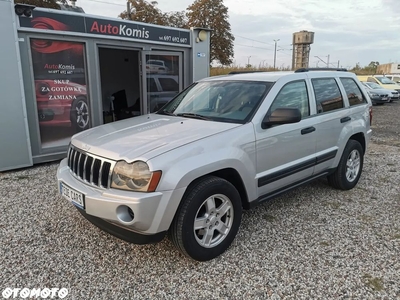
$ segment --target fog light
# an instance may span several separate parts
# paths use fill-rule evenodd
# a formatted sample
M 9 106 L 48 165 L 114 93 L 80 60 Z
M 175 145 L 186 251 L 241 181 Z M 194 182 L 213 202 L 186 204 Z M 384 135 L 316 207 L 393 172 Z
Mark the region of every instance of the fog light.
M 131 223 L 134 219 L 134 214 L 133 210 L 129 207 L 125 205 L 122 205 L 118 207 L 116 211 L 117 217 L 122 223 Z

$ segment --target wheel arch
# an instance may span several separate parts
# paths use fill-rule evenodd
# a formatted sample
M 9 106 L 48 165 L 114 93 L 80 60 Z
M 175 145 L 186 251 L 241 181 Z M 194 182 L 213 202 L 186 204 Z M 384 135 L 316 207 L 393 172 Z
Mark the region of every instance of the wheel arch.
M 244 183 L 242 178 L 239 173 L 235 168 L 227 167 L 204 174 L 192 180 L 187 187 L 182 197 L 182 200 L 198 182 L 207 177 L 212 176 L 221 178 L 227 181 L 233 185 L 237 190 L 240 196 L 243 209 L 249 209 L 250 207 L 248 194 Z M 180 202 L 174 213 L 171 224 L 170 224 L 168 230 L 170 227 L 177 215 L 180 209 L 183 204 L 183 201 Z
M 363 149 L 363 154 L 365 153 L 366 149 L 366 141 L 364 133 L 360 132 L 354 134 L 348 139 L 350 140 L 354 140 L 360 143 Z

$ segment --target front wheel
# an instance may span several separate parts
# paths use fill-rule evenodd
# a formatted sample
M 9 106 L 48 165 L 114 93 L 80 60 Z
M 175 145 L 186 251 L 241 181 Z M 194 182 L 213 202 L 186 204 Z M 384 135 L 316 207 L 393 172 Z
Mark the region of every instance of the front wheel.
M 202 179 L 195 183 L 187 192 L 182 200 L 183 202 L 178 210 L 169 232 L 170 238 L 176 247 L 184 254 L 198 261 L 207 261 L 215 258 L 223 253 L 230 246 L 238 231 L 241 222 L 242 212 L 241 198 L 238 192 L 234 186 L 226 180 L 214 176 L 210 176 Z
M 337 168 L 335 172 L 328 177 L 328 182 L 332 187 L 343 190 L 349 190 L 355 187 L 358 182 L 362 172 L 363 164 L 364 153 L 363 149 L 361 145 L 358 141 L 354 140 L 349 140 L 343 152 L 341 159 Z

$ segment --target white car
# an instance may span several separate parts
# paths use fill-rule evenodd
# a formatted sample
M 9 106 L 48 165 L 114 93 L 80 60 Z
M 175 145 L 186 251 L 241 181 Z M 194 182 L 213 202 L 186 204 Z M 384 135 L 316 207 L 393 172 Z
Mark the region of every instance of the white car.
M 342 71 L 317 71 L 302 69 L 295 72 L 265 72 L 205 78 L 191 85 L 155 113 L 94 127 L 72 137 L 67 157 L 60 164 L 57 173 L 59 192 L 69 201 L 91 222 L 107 232 L 127 241 L 138 244 L 159 242 L 168 234 L 174 245 L 184 254 L 198 261 L 210 260 L 220 255 L 231 245 L 240 227 L 243 209 L 249 209 L 282 193 L 318 178 L 327 177 L 329 184 L 336 189 L 349 190 L 356 186 L 362 173 L 364 158 L 371 136 L 372 105 L 371 100 L 354 73 Z
M 166 66 L 164 61 L 162 60 L 148 60 L 146 63 L 146 69 L 148 73 L 153 73 L 164 74 L 169 72 L 169 68 Z
M 400 75 L 386 75 L 384 76 L 398 84 L 400 84 Z

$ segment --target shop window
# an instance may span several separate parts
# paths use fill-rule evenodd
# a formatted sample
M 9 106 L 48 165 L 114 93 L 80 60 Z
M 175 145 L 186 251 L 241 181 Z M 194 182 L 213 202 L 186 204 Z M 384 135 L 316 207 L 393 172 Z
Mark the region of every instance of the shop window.
M 182 76 L 179 71 L 180 69 L 179 55 L 151 55 L 146 55 L 147 88 L 147 99 L 148 111 L 151 113 L 158 110 L 178 94 L 180 90 L 179 85 L 180 76 Z
M 161 87 L 163 91 L 178 91 L 179 89 L 179 84 L 177 80 L 177 77 L 176 79 L 170 78 L 159 78 L 159 80 Z
M 85 48 L 83 43 L 64 41 L 37 39 L 31 39 L 30 42 L 31 47 L 36 99 L 42 148 L 56 147 L 68 145 L 71 136 L 90 127 L 90 113 L 86 79 Z
M 148 91 L 151 92 L 157 92 L 158 90 L 158 88 L 156 82 L 154 78 L 148 78 Z

